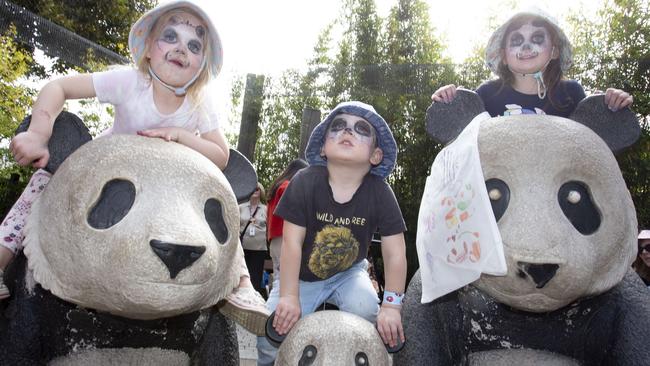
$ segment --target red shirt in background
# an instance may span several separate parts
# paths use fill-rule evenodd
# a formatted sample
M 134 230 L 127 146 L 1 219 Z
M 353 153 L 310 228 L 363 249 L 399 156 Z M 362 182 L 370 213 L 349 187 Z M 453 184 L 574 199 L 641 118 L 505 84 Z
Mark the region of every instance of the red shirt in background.
M 283 228 L 283 219 L 273 213 L 277 205 L 290 182 L 289 180 L 284 180 L 280 185 L 276 191 L 274 196 L 268 201 L 267 206 L 267 238 L 270 242 L 273 238 L 282 236 Z

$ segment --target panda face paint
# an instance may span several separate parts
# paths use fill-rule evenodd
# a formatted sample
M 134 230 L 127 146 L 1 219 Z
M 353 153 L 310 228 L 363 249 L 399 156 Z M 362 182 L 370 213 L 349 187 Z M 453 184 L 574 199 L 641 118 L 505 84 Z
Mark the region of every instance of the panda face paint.
M 505 51 L 505 62 L 514 73 L 531 74 L 543 70 L 551 59 L 554 50 L 548 30 L 542 26 L 535 26 L 530 22 L 521 26 L 520 28 L 509 33 L 506 38 Z
M 199 19 L 189 14 L 174 15 L 159 34 L 154 37 L 147 53 L 152 71 L 164 82 L 174 87 L 183 86 L 201 71 L 205 44 L 205 28 Z
M 330 124 L 327 134 L 327 138 L 337 140 L 347 133 L 355 137 L 359 141 L 367 145 L 371 145 L 374 141 L 375 137 L 374 127 L 364 119 L 358 119 L 353 116 L 342 114 L 334 119 Z

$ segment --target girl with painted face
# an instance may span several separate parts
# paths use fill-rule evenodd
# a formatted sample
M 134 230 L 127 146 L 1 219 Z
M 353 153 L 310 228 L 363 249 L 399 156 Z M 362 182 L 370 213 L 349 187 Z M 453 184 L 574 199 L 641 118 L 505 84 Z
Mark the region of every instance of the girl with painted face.
M 171 1 L 156 7 L 145 14 L 132 26 L 129 36 L 129 47 L 136 68 L 116 68 L 103 72 L 67 76 L 51 81 L 43 87 L 33 105 L 31 123 L 28 130 L 15 136 L 9 147 L 17 163 L 44 169 L 49 161 L 48 141 L 52 133 L 54 120 L 61 111 L 66 100 L 95 97 L 101 102 L 112 103 L 115 113 L 114 124 L 101 135 L 124 134 L 135 134 L 181 144 L 201 153 L 221 169 L 226 167 L 229 156 L 229 147 L 218 122 L 215 109 L 204 94 L 207 83 L 219 74 L 222 64 L 222 50 L 220 38 L 208 15 L 199 6 L 187 1 Z M 0 300 L 10 294 L 2 279 L 3 271 L 22 245 L 24 223 L 33 203 L 49 180 L 50 174 L 44 170 L 38 169 L 28 186 L 0 226 Z M 268 315 L 263 298 L 252 288 L 246 266 L 242 259 L 240 287 L 231 294 L 222 308 L 222 312 L 231 314 L 251 327 L 254 333 L 263 333 L 265 321 Z
M 488 42 L 486 49 L 486 60 L 489 67 L 499 78 L 485 82 L 476 91 L 484 102 L 486 110 L 493 116 L 516 114 L 546 114 L 567 117 L 571 114 L 577 105 L 586 96 L 582 87 L 576 80 L 567 80 L 563 76 L 572 64 L 572 54 L 570 42 L 554 19 L 539 9 L 532 9 L 514 15 L 494 32 Z M 619 89 L 609 88 L 605 94 L 605 102 L 612 111 L 627 107 L 634 101 L 631 95 Z M 432 101 L 448 103 L 455 98 L 456 86 L 452 84 L 441 87 L 432 96 Z

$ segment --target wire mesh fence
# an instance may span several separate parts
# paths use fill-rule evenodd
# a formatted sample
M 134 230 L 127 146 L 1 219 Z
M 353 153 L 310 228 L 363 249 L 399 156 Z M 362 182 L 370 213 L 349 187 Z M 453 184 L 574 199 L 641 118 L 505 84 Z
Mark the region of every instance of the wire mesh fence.
M 47 55 L 53 58 L 58 58 L 70 64 L 89 70 L 88 61 L 88 55 L 92 54 L 95 60 L 108 64 L 127 64 L 130 60 L 106 48 L 76 34 L 15 4 L 5 0 L 0 0 L 0 32 L 4 33 L 12 23 L 16 28 L 18 41 L 31 47 L 40 49 Z

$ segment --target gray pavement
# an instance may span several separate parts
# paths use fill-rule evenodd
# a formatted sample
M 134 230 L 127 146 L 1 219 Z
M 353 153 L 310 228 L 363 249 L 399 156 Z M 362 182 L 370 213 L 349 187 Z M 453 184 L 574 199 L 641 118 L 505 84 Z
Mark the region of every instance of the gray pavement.
M 252 334 L 237 324 L 237 334 L 239 345 L 240 366 L 255 366 L 257 358 L 256 341 L 256 337 Z

